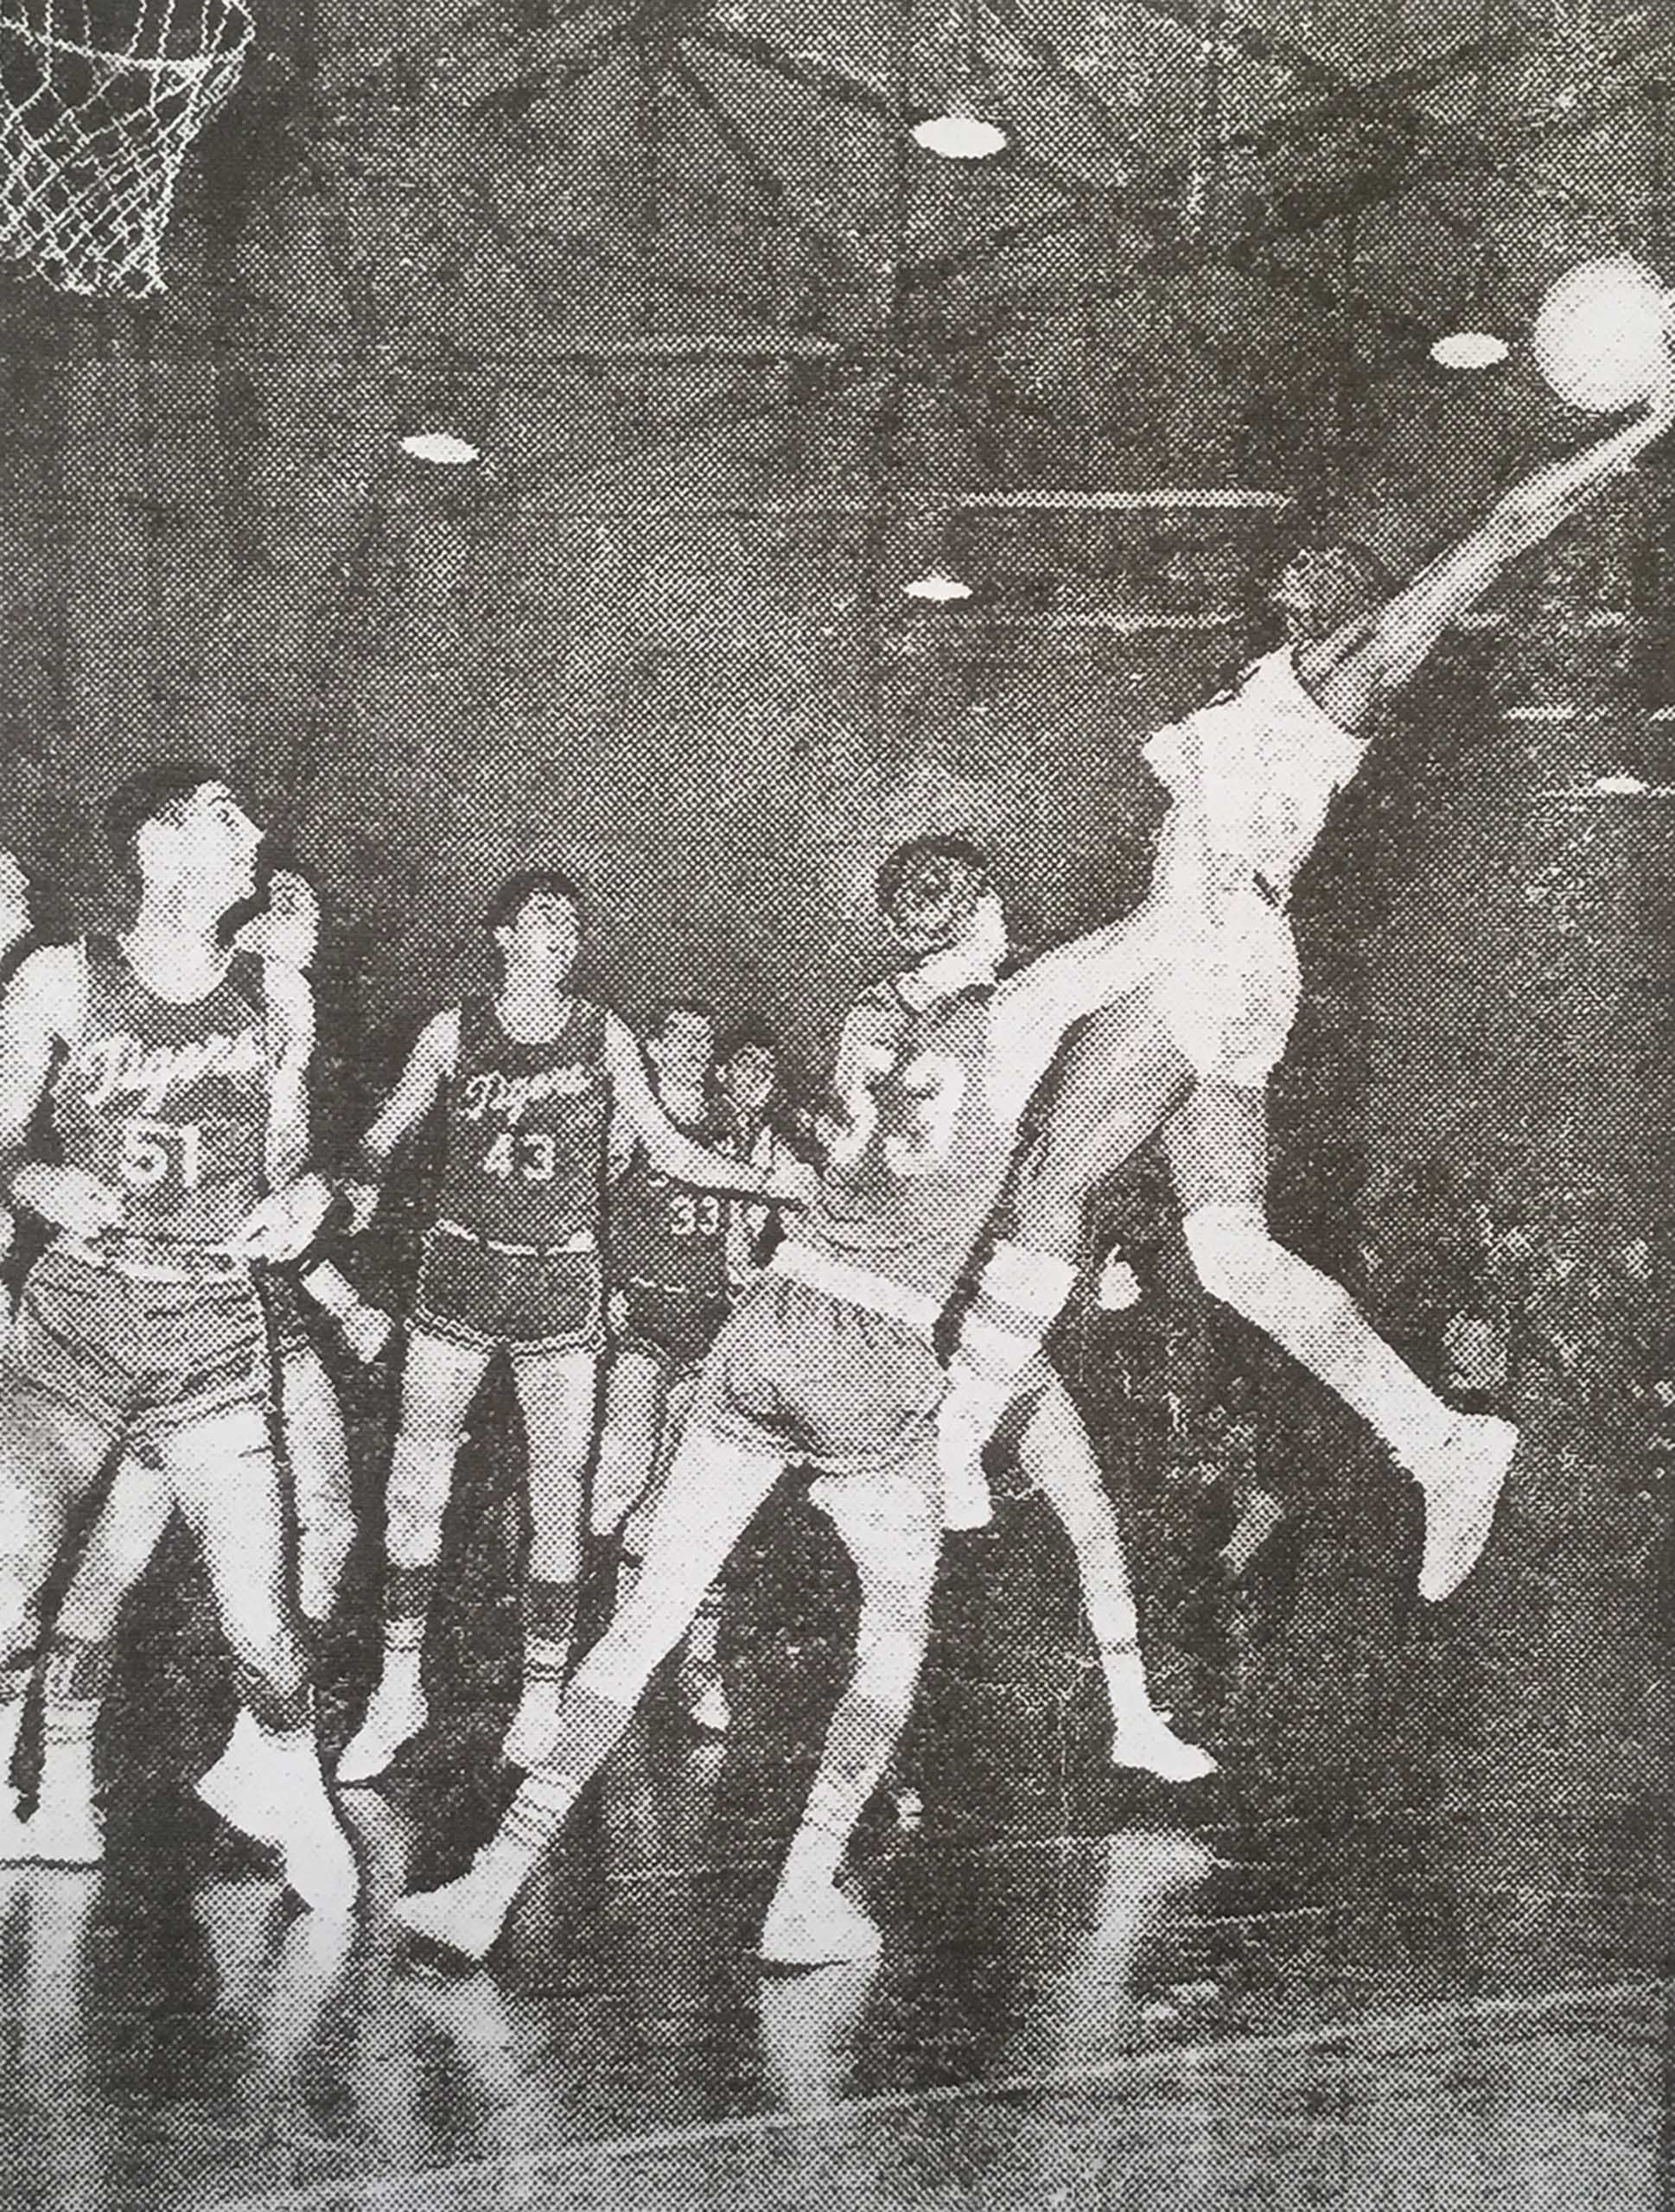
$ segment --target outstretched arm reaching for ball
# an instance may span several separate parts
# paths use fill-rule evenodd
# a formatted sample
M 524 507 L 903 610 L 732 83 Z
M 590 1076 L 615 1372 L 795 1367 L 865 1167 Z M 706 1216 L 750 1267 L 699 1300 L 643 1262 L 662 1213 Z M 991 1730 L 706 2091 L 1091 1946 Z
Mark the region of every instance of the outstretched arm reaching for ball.
M 1516 559 L 1541 544 L 1633 464 L 1675 423 L 1675 371 L 1673 366 L 1642 415 L 1581 451 L 1542 468 L 1500 496 L 1473 533 L 1430 565 L 1374 615 L 1359 618 L 1317 644 L 1299 648 L 1296 671 L 1306 688 L 1330 717 L 1349 734 L 1358 734 L 1385 699 L 1411 679 L 1450 625 L 1486 594 Z

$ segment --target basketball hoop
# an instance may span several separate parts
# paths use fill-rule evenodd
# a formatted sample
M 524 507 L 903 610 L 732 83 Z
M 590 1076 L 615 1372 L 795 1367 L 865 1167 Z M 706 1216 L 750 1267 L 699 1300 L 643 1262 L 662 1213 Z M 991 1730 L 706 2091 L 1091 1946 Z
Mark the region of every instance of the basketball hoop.
M 22 263 L 57 289 L 70 294 L 141 299 L 163 289 L 158 261 L 184 156 L 207 116 L 236 84 L 254 28 L 243 0 L 0 0 L 0 257 Z

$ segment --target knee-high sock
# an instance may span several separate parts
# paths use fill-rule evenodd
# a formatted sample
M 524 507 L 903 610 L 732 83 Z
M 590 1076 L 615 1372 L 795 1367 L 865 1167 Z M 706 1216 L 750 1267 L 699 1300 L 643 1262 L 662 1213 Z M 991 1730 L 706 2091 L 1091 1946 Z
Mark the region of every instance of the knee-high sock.
M 979 1445 L 992 1433 L 1073 1287 L 1077 1270 L 1068 1261 L 1004 1240 L 995 1246 L 979 1275 L 976 1294 L 962 1320 L 950 1366 L 949 1384 L 941 1414 L 946 1427 Z
M 1454 1432 L 1456 1418 L 1436 1393 L 1379 1338 L 1341 1286 L 1281 1246 L 1271 1236 L 1260 1208 L 1251 1205 L 1200 1207 L 1187 1215 L 1183 1225 L 1190 1254 L 1204 1289 L 1264 1332 L 1371 1425 L 1404 1468 L 1423 1479 Z

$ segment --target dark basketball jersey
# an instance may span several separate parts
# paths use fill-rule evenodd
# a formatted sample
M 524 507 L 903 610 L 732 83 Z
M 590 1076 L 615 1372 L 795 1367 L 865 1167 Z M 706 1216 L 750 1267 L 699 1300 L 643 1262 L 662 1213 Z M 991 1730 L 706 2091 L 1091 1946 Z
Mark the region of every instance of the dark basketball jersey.
M 860 1003 L 874 1019 L 874 1032 L 849 1074 L 854 1095 L 839 1101 L 848 1122 L 831 1145 L 806 1224 L 790 1234 L 941 1301 L 946 1298 L 998 1197 L 1015 1150 L 1016 1129 L 995 1120 L 985 1086 L 994 995 L 992 988 L 972 988 L 920 1014 L 909 1009 L 892 988 L 885 987 Z
M 60 1064 L 51 1084 L 51 1119 L 66 1160 L 122 1191 L 130 1222 L 145 1238 L 186 1245 L 222 1243 L 239 1227 L 266 1189 L 266 1149 L 272 1104 L 273 1069 L 263 964 L 252 955 L 235 955 L 220 982 L 201 1000 L 182 1005 L 157 998 L 141 982 L 115 941 L 92 938 L 81 948 L 86 979 L 85 1015 L 80 1035 Z
M 612 1280 L 712 1299 L 724 1296 L 728 1284 L 729 1204 L 726 1197 L 679 1182 L 654 1168 L 639 1151 L 611 1191 L 609 1201 L 609 1246 Z M 723 1142 L 719 1126 L 703 1122 L 678 1124 L 691 1140 L 718 1149 Z
M 438 1203 L 438 1217 L 492 1241 L 533 1244 L 561 1243 L 583 1233 L 598 1234 L 602 1208 L 611 1088 L 606 1054 L 606 1016 L 602 1007 L 577 998 L 558 1037 L 536 1044 L 519 1042 L 507 1036 L 490 1001 L 480 998 L 461 1007 L 458 1060 L 445 1088 L 446 1155 Z

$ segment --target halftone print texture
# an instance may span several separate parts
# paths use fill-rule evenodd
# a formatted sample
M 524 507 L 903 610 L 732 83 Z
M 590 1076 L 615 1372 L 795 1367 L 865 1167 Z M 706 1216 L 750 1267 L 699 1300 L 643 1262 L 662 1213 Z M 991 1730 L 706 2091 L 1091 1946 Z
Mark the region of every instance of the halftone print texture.
M 0 1993 L 16 2060 L 0 2101 L 0 2205 L 923 2212 L 1333 2212 L 1648 2211 L 1670 2200 L 1675 1167 L 1675 540 L 1659 301 L 1675 280 L 1675 14 L 1621 0 L 0 0 L 0 1052 L 9 1330 L 0 1373 Z M 99 838 L 105 798 L 137 766 L 208 757 L 320 898 L 312 1147 L 353 1192 L 326 1224 L 329 1306 L 279 1267 L 156 1277 L 48 1247 L 22 1168 L 56 1155 L 17 972 L 29 947 L 124 932 L 133 905 Z M 731 1312 L 612 1274 L 609 1192 L 636 1133 L 578 1109 L 604 1052 L 564 990 L 640 1032 L 670 1000 L 772 1033 L 779 1152 L 912 1181 L 960 1103 L 914 995 L 985 988 L 939 940 L 902 993 L 875 885 L 893 849 L 933 832 L 982 849 L 1027 979 L 1057 947 L 1134 917 L 1017 1134 L 1017 1163 L 960 1284 L 752 1216 Z M 1043 1254 L 1076 1270 L 1067 1304 L 1008 1325 L 1006 1404 L 931 1426 L 943 1367 L 975 1371 L 1003 1281 L 1041 1281 Z M 483 916 L 518 869 L 558 870 L 585 893 L 573 978 Z M 466 1005 L 482 1112 L 437 1069 L 399 1144 L 361 1149 L 429 1023 Z M 207 1168 L 142 1084 L 111 1156 L 141 1179 Z M 935 1539 L 937 1476 L 986 1428 L 987 1525 Z M 446 1218 L 443 1146 L 477 1127 L 500 1223 Z M 621 1355 L 612 1480 L 647 1507 L 624 1539 L 594 1507 L 598 1439 Z M 1253 663 L 1299 639 L 1300 693 L 1251 715 L 1230 695 Z M 706 1235 L 736 1202 L 652 1160 Z M 682 1433 L 657 1433 L 664 1376 L 703 1361 Z M 895 1040 L 836 1046 L 863 994 Z M 1490 524 L 1427 602 L 1397 595 Z

